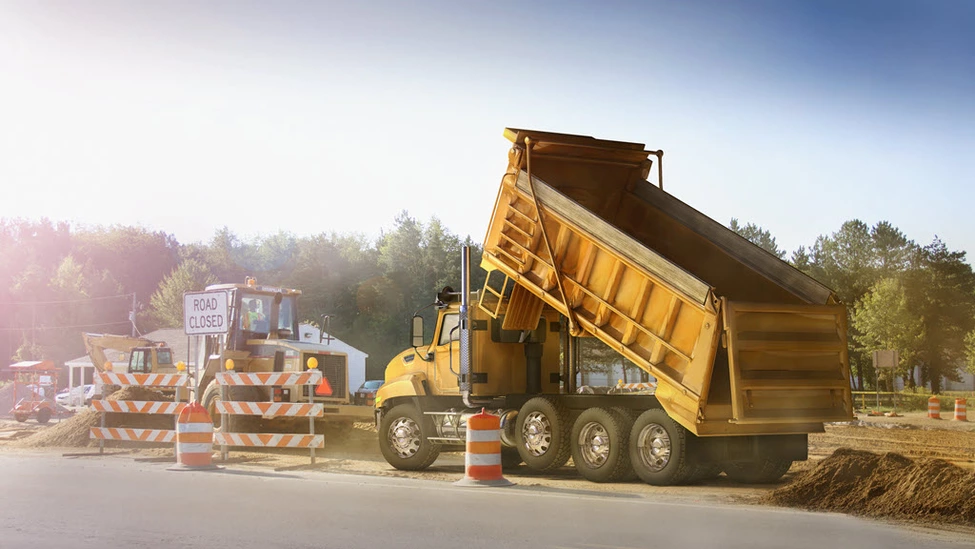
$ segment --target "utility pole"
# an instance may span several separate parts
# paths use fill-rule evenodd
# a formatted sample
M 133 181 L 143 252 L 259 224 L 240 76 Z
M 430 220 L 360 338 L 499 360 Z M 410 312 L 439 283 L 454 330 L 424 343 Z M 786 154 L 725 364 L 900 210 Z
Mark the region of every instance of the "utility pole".
M 136 325 L 136 311 L 137 305 L 136 294 L 134 291 L 132 294 L 132 303 L 131 310 L 129 315 L 129 319 L 131 323 L 131 337 L 138 337 Z

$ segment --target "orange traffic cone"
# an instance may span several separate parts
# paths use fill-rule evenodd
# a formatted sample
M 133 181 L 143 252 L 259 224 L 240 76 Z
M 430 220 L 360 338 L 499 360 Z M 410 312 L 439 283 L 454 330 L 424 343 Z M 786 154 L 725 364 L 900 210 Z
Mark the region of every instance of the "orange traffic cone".
M 168 468 L 170 470 L 184 471 L 189 470 L 216 470 L 222 468 L 212 464 L 213 425 L 207 410 L 198 403 L 194 402 L 183 408 L 179 415 L 177 422 L 176 449 L 177 464 Z
M 967 421 L 967 400 L 964 398 L 956 398 L 955 403 L 954 417 L 953 419 L 957 421 Z
M 513 483 L 504 478 L 502 472 L 500 428 L 500 417 L 491 414 L 487 414 L 483 408 L 480 413 L 469 417 L 467 421 L 465 465 L 465 478 L 453 484 L 460 486 L 509 486 Z

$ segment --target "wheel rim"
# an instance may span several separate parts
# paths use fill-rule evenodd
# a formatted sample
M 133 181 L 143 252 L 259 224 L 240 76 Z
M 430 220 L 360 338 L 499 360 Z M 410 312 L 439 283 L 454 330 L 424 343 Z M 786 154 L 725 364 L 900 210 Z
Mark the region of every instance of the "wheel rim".
M 603 425 L 596 422 L 588 422 L 581 430 L 578 439 L 578 444 L 581 452 L 581 456 L 586 465 L 592 468 L 598 468 L 605 464 L 608 459 L 610 450 L 610 440 L 607 431 Z
M 421 442 L 420 429 L 416 422 L 407 417 L 402 417 L 395 420 L 390 426 L 388 433 L 388 439 L 391 447 L 397 454 L 400 458 L 409 458 L 414 456 L 419 450 Z
M 537 457 L 545 454 L 549 449 L 551 445 L 552 433 L 552 426 L 550 421 L 544 413 L 537 411 L 530 413 L 526 419 L 522 431 L 525 442 L 525 447 L 531 455 Z
M 652 472 L 659 472 L 667 466 L 671 457 L 672 446 L 670 438 L 665 428 L 658 424 L 649 424 L 642 429 L 639 435 L 637 443 L 640 458 L 644 466 Z

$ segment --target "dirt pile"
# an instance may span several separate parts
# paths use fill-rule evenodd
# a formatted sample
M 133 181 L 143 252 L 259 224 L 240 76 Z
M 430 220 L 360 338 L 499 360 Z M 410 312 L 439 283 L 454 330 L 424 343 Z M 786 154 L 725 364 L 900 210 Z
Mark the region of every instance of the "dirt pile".
M 792 483 L 769 493 L 764 499 L 768 503 L 817 510 L 846 512 L 852 514 L 905 520 L 961 524 L 975 526 L 975 472 L 966 470 L 940 459 L 925 459 L 913 460 L 896 453 L 876 454 L 869 452 L 840 448 L 813 468 L 799 474 Z
M 49 447 L 98 447 L 98 441 L 89 439 L 89 429 L 101 425 L 101 413 L 89 409 L 26 438 L 12 442 L 12 446 L 32 448 Z M 156 415 L 107 413 L 105 426 L 150 429 L 174 429 L 174 416 Z M 108 396 L 106 400 L 163 401 L 168 399 L 158 392 L 140 387 L 126 387 Z M 108 441 L 106 445 L 114 445 L 115 443 Z

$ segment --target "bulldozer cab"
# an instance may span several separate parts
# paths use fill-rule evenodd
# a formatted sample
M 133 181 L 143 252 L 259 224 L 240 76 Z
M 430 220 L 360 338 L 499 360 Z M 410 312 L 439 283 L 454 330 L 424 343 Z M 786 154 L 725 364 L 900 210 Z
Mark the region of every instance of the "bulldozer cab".
M 247 341 L 262 340 L 287 340 L 298 341 L 297 299 L 301 292 L 297 290 L 257 285 L 251 277 L 243 284 L 222 284 L 209 286 L 207 290 L 224 290 L 228 292 L 228 302 L 230 306 L 229 332 L 227 336 L 227 347 L 232 350 L 249 350 Z

